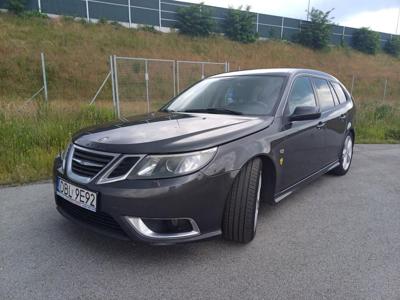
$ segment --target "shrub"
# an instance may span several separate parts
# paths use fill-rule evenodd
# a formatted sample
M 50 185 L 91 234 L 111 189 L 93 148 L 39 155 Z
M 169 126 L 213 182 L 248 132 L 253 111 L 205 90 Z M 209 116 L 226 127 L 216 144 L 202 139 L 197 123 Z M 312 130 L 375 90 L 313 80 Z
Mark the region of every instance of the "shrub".
M 98 24 L 103 25 L 108 24 L 108 20 L 104 17 L 102 17 L 98 20 Z
M 332 20 L 329 16 L 332 10 L 326 12 L 313 8 L 311 9 L 310 16 L 310 21 L 302 23 L 301 31 L 297 37 L 297 41 L 301 44 L 307 47 L 314 49 L 322 49 L 328 46 L 330 41 Z
M 153 26 L 147 25 L 143 25 L 145 26 L 140 26 L 139 25 L 138 30 L 146 32 L 148 32 L 156 34 L 160 33 L 160 31 L 159 31 Z
M 21 15 L 24 12 L 25 8 L 26 0 L 7 0 L 6 3 L 6 8 L 11 12 L 17 15 Z
M 28 11 L 24 11 L 21 15 L 26 18 L 35 18 L 48 19 L 49 17 L 47 15 L 35 10 L 30 10 Z
M 245 10 L 242 10 L 242 5 L 237 9 L 230 8 L 228 13 L 225 19 L 223 24 L 224 32 L 227 37 L 232 40 L 237 41 L 244 43 L 252 43 L 257 40 L 258 36 L 254 29 L 255 15 L 250 12 L 250 6 L 247 6 Z
M 397 57 L 399 57 L 400 55 L 400 37 L 393 37 L 393 38 L 389 40 L 385 43 L 384 50 L 384 51 L 390 55 Z
M 183 8 L 179 8 L 177 17 L 178 21 L 177 27 L 181 33 L 193 36 L 209 36 L 214 29 L 215 24 L 211 17 L 211 11 L 209 8 L 205 7 L 203 3 L 197 5 L 192 5 L 188 7 Z
M 352 47 L 357 50 L 364 53 L 373 55 L 377 53 L 379 49 L 380 46 L 379 35 L 377 32 L 372 31 L 368 28 L 363 27 L 354 32 L 352 36 Z

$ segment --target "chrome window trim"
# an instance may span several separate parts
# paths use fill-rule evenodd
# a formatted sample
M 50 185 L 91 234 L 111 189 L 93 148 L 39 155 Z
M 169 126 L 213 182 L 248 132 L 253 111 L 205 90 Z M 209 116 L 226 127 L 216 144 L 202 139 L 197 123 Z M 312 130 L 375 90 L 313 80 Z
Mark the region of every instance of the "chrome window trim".
M 114 163 L 116 159 L 120 154 L 115 153 L 98 151 L 83 147 L 75 145 L 76 144 L 71 144 L 71 147 L 68 152 L 66 160 L 66 173 L 68 177 L 78 183 L 86 184 L 96 179 L 102 172 L 104 170 Z M 93 177 L 79 176 L 81 175 L 76 174 L 72 171 L 72 167 L 73 155 L 75 151 L 75 149 L 78 149 L 87 152 L 113 157 L 108 164 L 106 164 L 102 170 L 97 174 Z
M 188 220 L 192 226 L 192 230 L 187 232 L 177 233 L 158 233 L 153 231 L 143 222 L 142 218 L 138 217 L 132 217 L 126 216 L 125 219 L 128 223 L 137 233 L 147 238 L 161 240 L 179 239 L 186 238 L 194 237 L 200 235 L 200 230 L 196 222 L 191 218 L 150 218 L 153 219 L 160 220 L 183 219 Z
M 100 179 L 97 180 L 97 184 L 101 185 L 102 184 L 110 183 L 125 180 L 137 165 L 146 155 L 140 154 L 134 154 L 130 155 L 122 155 L 117 161 L 113 163 L 112 167 L 108 169 L 105 173 L 101 175 Z M 132 166 L 126 174 L 116 177 L 108 178 L 109 175 L 118 167 L 122 160 L 129 157 L 139 157 L 138 161 Z

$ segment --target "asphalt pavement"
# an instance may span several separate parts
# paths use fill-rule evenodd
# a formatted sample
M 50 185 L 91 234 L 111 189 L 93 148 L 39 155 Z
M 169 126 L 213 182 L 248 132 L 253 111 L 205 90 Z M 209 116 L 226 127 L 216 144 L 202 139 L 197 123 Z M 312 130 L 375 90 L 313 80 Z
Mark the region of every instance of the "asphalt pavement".
M 400 299 L 400 145 L 356 145 L 352 168 L 344 178 L 326 175 L 274 206 L 265 205 L 261 207 L 257 235 L 254 241 L 247 245 L 241 245 L 217 239 L 191 244 L 155 247 L 138 245 L 105 237 L 81 228 L 65 219 L 55 210 L 51 183 L 45 183 L 0 189 L 0 299 L 229 299 Z

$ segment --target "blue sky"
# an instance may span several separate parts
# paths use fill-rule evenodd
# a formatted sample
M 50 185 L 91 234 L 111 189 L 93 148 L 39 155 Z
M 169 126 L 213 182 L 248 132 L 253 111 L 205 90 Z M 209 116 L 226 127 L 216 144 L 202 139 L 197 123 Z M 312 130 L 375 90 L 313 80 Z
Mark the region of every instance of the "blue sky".
M 353 27 L 369 27 L 374 30 L 395 34 L 400 5 L 400 0 L 321 0 L 310 0 L 311 6 L 326 11 L 335 8 L 331 15 L 334 17 L 334 22 L 343 25 Z M 252 11 L 268 14 L 305 19 L 308 2 L 308 0 L 268 0 L 204 0 L 200 1 L 196 0 L 184 0 L 187 2 L 197 3 L 204 2 L 209 5 L 224 7 L 232 6 L 237 7 L 241 5 L 250 5 Z M 400 34 L 400 24 L 397 32 Z

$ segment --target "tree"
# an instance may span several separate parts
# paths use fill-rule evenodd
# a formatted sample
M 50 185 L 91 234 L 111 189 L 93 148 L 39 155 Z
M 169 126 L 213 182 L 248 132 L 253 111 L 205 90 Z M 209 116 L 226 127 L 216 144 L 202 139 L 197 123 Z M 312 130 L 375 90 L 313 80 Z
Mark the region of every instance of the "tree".
M 215 26 L 215 22 L 211 19 L 211 10 L 203 5 L 205 4 L 203 3 L 197 5 L 193 5 L 184 8 L 180 8 L 177 15 L 178 23 L 177 27 L 181 33 L 193 36 L 209 36 L 213 31 Z
M 310 21 L 302 23 L 301 30 L 297 37 L 298 42 L 303 45 L 310 48 L 315 49 L 321 49 L 325 48 L 329 45 L 331 33 L 332 18 L 330 18 L 330 14 L 333 9 L 329 11 L 325 12 L 314 8 L 311 9 L 310 16 Z
M 17 15 L 21 15 L 24 12 L 25 8 L 26 0 L 7 0 L 6 3 L 6 8 L 13 13 Z
M 247 6 L 245 10 L 242 10 L 242 5 L 237 9 L 230 8 L 223 25 L 225 35 L 232 40 L 237 41 L 244 43 L 252 43 L 257 40 L 258 36 L 254 29 L 255 15 L 250 12 L 250 6 Z
M 393 37 L 385 43 L 384 50 L 384 51 L 390 55 L 397 57 L 399 57 L 400 55 L 400 37 L 396 36 L 398 37 Z
M 373 55 L 377 53 L 380 47 L 379 34 L 379 33 L 372 31 L 368 28 L 363 27 L 354 32 L 352 36 L 352 47 L 355 49 L 360 51 L 364 53 L 371 54 Z

